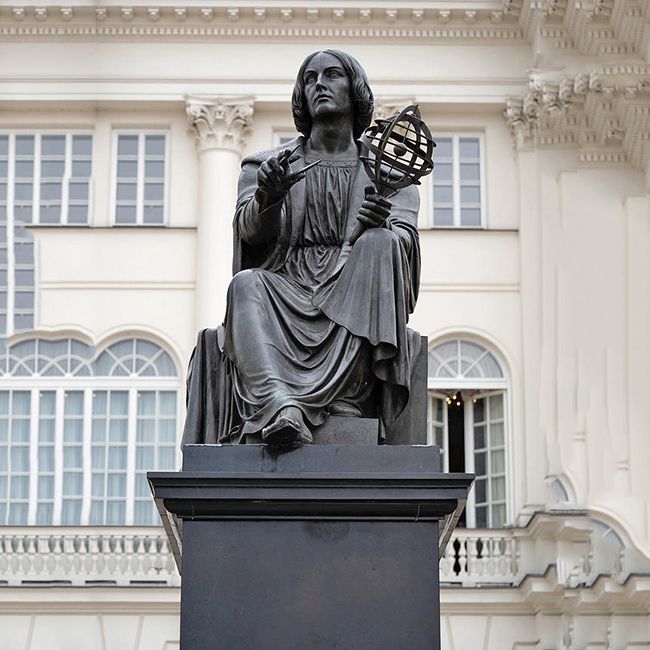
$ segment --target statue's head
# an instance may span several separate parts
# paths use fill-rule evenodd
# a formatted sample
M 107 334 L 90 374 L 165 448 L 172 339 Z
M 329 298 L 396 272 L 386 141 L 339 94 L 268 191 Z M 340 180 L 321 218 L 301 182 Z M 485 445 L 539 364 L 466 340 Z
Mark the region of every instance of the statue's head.
M 359 138 L 363 132 L 371 124 L 373 111 L 373 94 L 368 83 L 366 73 L 355 58 L 338 50 L 328 49 L 313 53 L 306 57 L 299 70 L 293 92 L 292 99 L 292 112 L 295 125 L 297 130 L 306 137 L 310 136 L 313 119 L 306 93 L 306 86 L 309 81 L 308 73 L 312 59 L 318 55 L 328 55 L 338 61 L 347 78 L 351 108 L 354 114 L 353 133 L 355 139 Z

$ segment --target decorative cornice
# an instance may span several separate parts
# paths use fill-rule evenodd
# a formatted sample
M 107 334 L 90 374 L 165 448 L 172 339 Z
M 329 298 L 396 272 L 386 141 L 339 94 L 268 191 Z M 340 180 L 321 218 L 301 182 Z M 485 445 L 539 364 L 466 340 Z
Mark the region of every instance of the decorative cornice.
M 508 99 L 504 114 L 517 148 L 545 146 L 579 147 L 581 163 L 631 164 L 642 170 L 650 158 L 650 65 L 621 63 L 602 66 L 587 73 L 559 76 L 555 72 L 546 73 L 536 72 L 531 75 L 527 91 L 523 96 Z
M 186 111 L 188 123 L 196 138 L 197 146 L 200 151 L 211 149 L 229 149 L 241 152 L 252 124 L 253 109 L 253 97 L 215 97 L 211 98 L 197 97 L 187 97 L 186 102 Z
M 285 8 L 261 5 L 257 7 L 232 5 L 228 7 L 166 6 L 133 5 L 111 6 L 76 5 L 72 8 L 48 6 L 46 11 L 28 6 L 9 8 L 0 7 L 0 37 L 13 39 L 36 38 L 58 39 L 77 38 L 161 39 L 165 40 L 184 39 L 281 40 L 288 39 L 311 40 L 315 39 L 394 40 L 467 40 L 496 41 L 521 40 L 524 35 L 515 18 L 503 10 L 469 9 L 424 9 L 418 6 L 406 7 L 401 3 L 385 8 L 333 8 L 306 1 L 301 5 Z

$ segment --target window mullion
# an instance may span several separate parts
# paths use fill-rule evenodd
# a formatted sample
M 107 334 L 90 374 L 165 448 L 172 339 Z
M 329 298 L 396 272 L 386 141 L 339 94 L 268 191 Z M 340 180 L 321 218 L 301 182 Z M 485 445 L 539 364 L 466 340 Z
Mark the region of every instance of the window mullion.
M 125 522 L 129 526 L 133 523 L 134 513 L 134 505 L 135 483 L 136 429 L 137 399 L 137 390 L 133 388 L 129 389 L 128 414 L 127 460 L 126 493 Z
M 145 167 L 144 163 L 145 141 L 145 135 L 141 133 L 138 137 L 137 173 L 137 186 L 136 209 L 136 222 L 138 225 L 142 225 L 144 221 L 143 213 L 144 211 L 144 175 Z
M 36 516 L 38 496 L 38 479 L 39 475 L 38 456 L 38 433 L 39 411 L 39 391 L 36 387 L 31 390 L 30 409 L 30 476 L 28 517 L 27 521 L 29 526 L 36 524 Z
M 16 136 L 12 133 L 9 137 L 7 189 L 7 291 L 6 324 L 6 337 L 11 336 L 14 332 L 15 290 L 15 277 L 14 272 L 15 262 L 14 239 L 14 231 L 15 217 L 14 212 L 15 190 L 16 153 Z
M 461 226 L 460 192 L 460 158 L 459 137 L 454 135 L 452 138 L 452 180 L 453 196 L 453 218 L 454 226 L 457 227 Z
M 34 153 L 33 182 L 32 209 L 32 223 L 36 225 L 40 224 L 40 193 L 41 173 L 41 149 L 42 145 L 41 138 L 41 133 L 34 135 Z
M 443 412 L 443 446 L 444 450 L 443 457 L 443 471 L 447 473 L 449 472 L 449 426 L 448 409 L 448 405 L 446 400 L 442 400 Z
M 60 224 L 68 224 L 69 183 L 71 175 L 72 143 L 72 133 L 67 133 L 65 138 L 64 161 L 64 171 L 62 179 L 61 209 L 60 218 Z
M 87 525 L 89 521 L 91 502 L 91 474 L 92 470 L 91 459 L 92 455 L 91 446 L 92 418 L 92 388 L 86 388 L 84 392 L 82 454 L 83 478 L 83 491 L 81 515 L 80 524 Z
M 474 472 L 475 468 L 474 451 L 474 423 L 473 404 L 471 400 L 464 401 L 464 425 L 465 447 L 465 472 Z M 470 491 L 466 506 L 466 519 L 468 528 L 476 528 L 475 498 L 475 489 Z
M 55 449 L 54 454 L 55 458 L 54 489 L 53 524 L 59 526 L 61 522 L 62 506 L 63 482 L 63 440 L 64 418 L 64 389 L 59 387 L 56 391 L 55 408 Z

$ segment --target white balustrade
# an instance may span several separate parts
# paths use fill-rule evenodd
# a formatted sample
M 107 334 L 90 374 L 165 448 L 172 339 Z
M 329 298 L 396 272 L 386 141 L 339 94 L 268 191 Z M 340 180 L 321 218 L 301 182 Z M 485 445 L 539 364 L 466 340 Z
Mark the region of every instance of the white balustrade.
M 468 586 L 495 584 L 504 585 L 516 583 L 519 577 L 519 542 L 508 529 L 455 529 L 440 562 L 440 584 L 450 583 Z
M 92 585 L 132 585 L 177 586 L 180 581 L 164 531 L 158 528 L 132 527 L 5 527 L 0 530 L 0 585 L 18 586 L 31 584 Z
M 0 585 L 16 586 L 34 584 L 138 586 L 136 585 L 179 586 L 180 580 L 164 531 L 158 528 L 134 527 L 5 527 L 0 530 Z M 519 543 L 510 530 L 456 529 L 440 561 L 440 584 L 456 584 L 467 586 L 494 584 L 504 585 L 517 583 L 519 576 Z

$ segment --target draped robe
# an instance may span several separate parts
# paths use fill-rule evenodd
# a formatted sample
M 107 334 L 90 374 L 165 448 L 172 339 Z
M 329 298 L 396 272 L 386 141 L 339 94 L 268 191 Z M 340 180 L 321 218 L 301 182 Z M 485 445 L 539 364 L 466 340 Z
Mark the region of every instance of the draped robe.
M 299 145 L 292 171 L 306 165 L 301 138 L 243 159 L 234 224 L 233 280 L 229 288 L 226 318 L 222 328 L 201 332 L 190 366 L 188 381 L 188 410 L 183 443 L 243 442 L 247 434 L 259 432 L 285 406 L 299 406 L 311 426 L 322 424 L 332 402 L 341 401 L 358 405 L 366 416 L 379 417 L 382 426 L 390 426 L 408 402 L 411 372 L 419 349 L 420 336 L 405 326 L 417 300 L 420 270 L 420 254 L 417 224 L 419 196 L 415 187 L 406 187 L 390 198 L 391 212 L 384 227 L 367 229 L 353 246 L 346 242 L 356 225 L 358 212 L 370 181 L 359 159 L 325 163 L 309 172 L 312 176 L 294 185 L 283 201 L 260 212 L 255 196 L 258 167 L 269 157 Z M 278 224 L 270 233 L 268 224 Z

